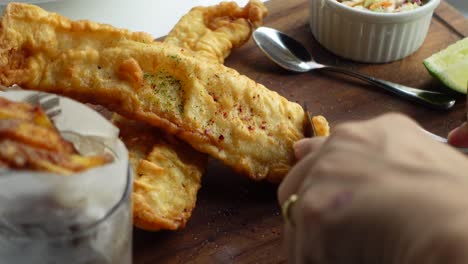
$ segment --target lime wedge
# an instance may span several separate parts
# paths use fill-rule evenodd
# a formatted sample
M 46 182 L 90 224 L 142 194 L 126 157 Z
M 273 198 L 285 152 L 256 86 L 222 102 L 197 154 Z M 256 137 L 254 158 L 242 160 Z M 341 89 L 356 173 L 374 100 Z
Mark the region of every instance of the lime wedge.
M 468 78 L 468 37 L 467 37 L 451 45 L 445 49 L 424 60 L 423 63 L 430 74 L 441 81 L 448 87 L 456 91 L 467 94 Z

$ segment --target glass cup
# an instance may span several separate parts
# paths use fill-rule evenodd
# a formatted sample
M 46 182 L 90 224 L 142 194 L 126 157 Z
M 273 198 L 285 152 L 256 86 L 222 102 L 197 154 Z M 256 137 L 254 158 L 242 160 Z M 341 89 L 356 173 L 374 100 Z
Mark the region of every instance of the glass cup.
M 71 264 L 127 264 L 132 262 L 132 210 L 131 206 L 132 174 L 128 159 L 128 153 L 124 145 L 118 138 L 108 139 L 93 137 L 82 137 L 72 132 L 62 133 L 65 138 L 73 143 L 80 153 L 85 154 L 105 152 L 111 154 L 114 159 L 111 163 L 76 174 L 67 176 L 40 172 L 0 169 L 0 263 Z

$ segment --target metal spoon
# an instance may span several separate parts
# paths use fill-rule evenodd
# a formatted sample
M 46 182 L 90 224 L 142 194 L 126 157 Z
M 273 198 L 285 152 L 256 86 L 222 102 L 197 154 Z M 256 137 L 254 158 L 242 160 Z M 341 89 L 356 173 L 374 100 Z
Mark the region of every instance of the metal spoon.
M 333 66 L 320 64 L 314 61 L 312 57 L 305 47 L 296 40 L 281 32 L 271 28 L 265 27 L 259 27 L 253 34 L 253 39 L 258 46 L 269 58 L 280 66 L 288 70 L 296 72 L 305 72 L 313 70 L 325 70 L 342 73 L 349 75 L 370 83 L 409 100 L 416 102 L 435 109 L 449 109 L 455 104 L 456 100 L 451 96 L 443 93 L 432 91 L 422 90 L 401 85 L 372 77 L 350 70 Z

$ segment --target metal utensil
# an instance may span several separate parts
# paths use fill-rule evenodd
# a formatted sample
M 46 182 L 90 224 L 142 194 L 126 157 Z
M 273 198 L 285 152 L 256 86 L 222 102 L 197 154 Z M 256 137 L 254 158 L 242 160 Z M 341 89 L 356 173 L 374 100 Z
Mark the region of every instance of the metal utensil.
M 372 77 L 344 68 L 320 64 L 315 61 L 305 47 L 296 40 L 281 32 L 271 28 L 265 27 L 259 27 L 253 34 L 253 38 L 258 47 L 273 61 L 280 66 L 288 70 L 296 72 L 305 72 L 313 70 L 325 70 L 342 73 L 349 75 L 370 83 L 378 87 L 407 99 L 435 109 L 449 109 L 454 105 L 456 100 L 451 96 L 443 93 L 432 91 L 422 90 L 401 85 Z
M 309 138 L 317 136 L 316 130 L 311 117 L 310 113 L 308 112 L 308 108 L 306 103 L 305 102 L 303 107 L 304 111 L 304 136 L 307 138 Z
M 33 105 L 37 105 L 41 107 L 48 117 L 52 119 L 61 114 L 60 103 L 60 98 L 57 96 L 52 94 L 42 93 L 35 93 L 25 97 L 22 101 Z

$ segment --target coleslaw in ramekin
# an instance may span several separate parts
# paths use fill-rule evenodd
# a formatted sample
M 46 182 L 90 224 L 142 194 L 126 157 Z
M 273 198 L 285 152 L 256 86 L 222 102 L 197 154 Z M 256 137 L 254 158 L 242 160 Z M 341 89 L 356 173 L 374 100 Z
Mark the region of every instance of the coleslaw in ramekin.
M 427 35 L 434 10 L 439 4 L 441 0 L 429 0 L 419 7 L 408 11 L 395 13 L 374 12 L 367 10 L 360 10 L 343 4 L 334 0 L 309 0 L 310 6 L 310 27 L 313 35 L 320 44 L 336 55 L 359 62 L 380 63 L 390 62 L 401 59 L 415 52 L 423 43 Z

